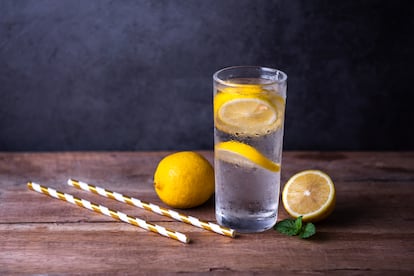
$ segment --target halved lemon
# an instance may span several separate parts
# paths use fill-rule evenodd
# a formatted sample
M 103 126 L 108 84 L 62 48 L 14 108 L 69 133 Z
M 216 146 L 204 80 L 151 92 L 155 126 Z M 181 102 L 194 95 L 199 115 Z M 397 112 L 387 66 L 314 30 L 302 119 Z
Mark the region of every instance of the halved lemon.
M 215 126 L 222 131 L 233 135 L 244 136 L 261 136 L 272 132 L 282 125 L 284 110 L 284 100 L 281 96 L 258 92 L 252 87 L 242 89 L 242 93 L 225 92 L 221 92 L 216 95 L 214 99 L 214 112 Z M 248 94 L 246 91 L 250 91 Z
M 324 172 L 317 170 L 306 170 L 296 174 L 289 179 L 284 188 L 282 194 L 282 201 L 286 210 L 292 217 L 296 218 L 300 216 L 303 216 L 302 220 L 315 222 L 326 218 L 333 210 L 335 206 L 336 194 L 334 185 L 330 177 Z
M 223 160 L 223 161 L 238 165 L 242 167 L 248 168 L 261 167 L 273 172 L 280 172 L 280 165 L 272 161 L 266 157 L 256 149 L 249 145 L 240 142 L 234 141 L 227 141 L 219 143 L 215 146 L 215 152 L 216 158 Z

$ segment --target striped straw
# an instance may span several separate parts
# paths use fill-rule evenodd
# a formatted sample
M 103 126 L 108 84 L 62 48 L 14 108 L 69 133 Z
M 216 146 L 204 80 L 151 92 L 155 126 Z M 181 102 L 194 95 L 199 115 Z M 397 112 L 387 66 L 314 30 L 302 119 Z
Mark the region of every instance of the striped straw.
M 69 179 L 67 183 L 71 186 L 100 195 L 105 197 L 150 211 L 161 215 L 166 216 L 185 223 L 204 229 L 226 236 L 234 238 L 236 234 L 235 230 L 225 227 L 219 225 L 211 222 L 207 222 L 194 217 L 185 215 L 172 210 L 167 209 L 151 203 L 145 202 L 135 198 L 131 197 L 96 186 L 80 181 L 72 179 Z
M 69 194 L 58 191 L 32 182 L 27 183 L 28 188 L 32 190 L 49 196 L 54 198 L 59 199 L 96 212 L 130 224 L 144 229 L 150 231 L 157 233 L 163 236 L 171 238 L 184 243 L 189 243 L 190 241 L 186 235 L 179 232 L 173 231 L 164 227 L 141 220 L 141 219 L 132 217 L 123 213 L 92 202 L 88 201 L 84 199 L 78 198 Z

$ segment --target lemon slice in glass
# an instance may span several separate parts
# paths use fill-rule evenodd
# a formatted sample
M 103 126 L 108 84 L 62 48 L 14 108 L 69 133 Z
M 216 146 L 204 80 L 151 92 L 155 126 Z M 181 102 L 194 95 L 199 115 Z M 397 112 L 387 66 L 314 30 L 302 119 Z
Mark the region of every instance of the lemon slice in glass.
M 214 115 L 216 128 L 226 133 L 241 136 L 261 136 L 272 132 L 282 125 L 284 110 L 284 100 L 281 96 L 275 95 L 269 95 L 266 93 L 259 93 L 252 88 L 249 88 L 251 92 L 245 94 L 237 93 L 221 92 L 216 95 L 214 99 Z
M 219 143 L 215 146 L 215 154 L 218 159 L 247 168 L 253 168 L 258 167 L 266 169 L 273 172 L 280 172 L 280 165 L 272 161 L 259 152 L 258 150 L 251 146 L 240 142 L 234 141 L 227 141 Z
M 313 222 L 321 220 L 327 217 L 333 210 L 335 206 L 336 194 L 334 185 L 330 177 L 324 172 L 317 170 L 306 170 L 296 174 L 289 179 L 284 188 L 282 194 L 282 201 L 286 210 L 292 217 L 296 218 L 303 215 L 303 221 L 313 221 Z

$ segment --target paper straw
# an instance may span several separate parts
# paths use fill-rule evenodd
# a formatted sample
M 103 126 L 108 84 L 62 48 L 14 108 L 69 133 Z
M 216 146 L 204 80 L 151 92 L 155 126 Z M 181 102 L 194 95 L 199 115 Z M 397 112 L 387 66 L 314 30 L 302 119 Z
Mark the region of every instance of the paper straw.
M 73 179 L 69 179 L 67 183 L 71 186 L 103 196 L 115 200 L 150 211 L 165 216 L 172 218 L 178 221 L 184 222 L 191 225 L 207 230 L 226 236 L 234 238 L 236 234 L 235 230 L 225 227 L 219 225 L 211 222 L 204 221 L 194 217 L 185 215 L 172 210 L 167 209 L 151 203 L 145 202 L 135 198 L 131 197 L 115 192 L 93 185 L 80 181 Z
M 59 199 L 96 212 L 130 224 L 144 229 L 150 231 L 157 233 L 163 236 L 171 238 L 184 243 L 189 243 L 190 241 L 186 235 L 179 232 L 173 231 L 164 227 L 154 224 L 145 221 L 141 219 L 132 217 L 123 213 L 92 202 L 88 201 L 84 199 L 78 198 L 69 194 L 58 191 L 32 182 L 27 183 L 28 188 L 32 190 L 49 196 L 54 198 Z

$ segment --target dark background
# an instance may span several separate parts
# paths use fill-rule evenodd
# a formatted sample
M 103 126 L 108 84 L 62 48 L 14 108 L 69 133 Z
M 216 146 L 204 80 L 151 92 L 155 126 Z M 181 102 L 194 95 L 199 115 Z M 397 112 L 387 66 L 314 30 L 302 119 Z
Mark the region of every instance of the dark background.
M 280 69 L 288 74 L 288 95 L 285 128 L 285 150 L 414 150 L 413 82 L 414 78 L 414 1 L 189 1 L 72 1 L 14 1 L 1 0 L 0 5 L 0 151 L 111 150 L 186 150 L 213 149 L 212 75 L 216 70 L 233 65 L 261 65 Z

